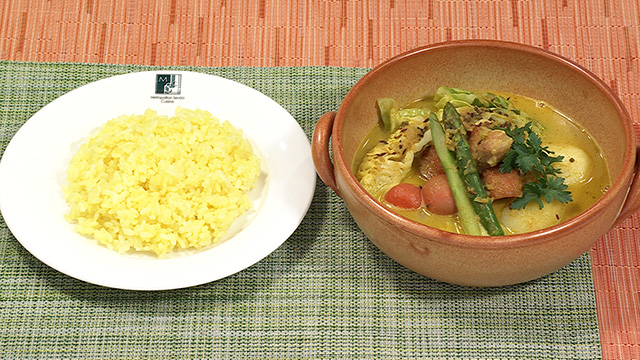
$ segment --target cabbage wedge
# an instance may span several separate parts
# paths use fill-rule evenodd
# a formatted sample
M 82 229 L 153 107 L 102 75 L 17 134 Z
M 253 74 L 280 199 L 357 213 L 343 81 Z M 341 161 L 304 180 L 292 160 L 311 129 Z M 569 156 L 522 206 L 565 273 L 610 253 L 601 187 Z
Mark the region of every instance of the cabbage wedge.
M 356 175 L 358 180 L 369 193 L 376 198 L 380 198 L 388 190 L 399 183 L 407 175 L 411 168 L 415 155 L 432 142 L 431 133 L 429 129 L 428 120 L 429 111 L 421 109 L 400 109 L 394 107 L 386 109 L 385 113 L 389 116 L 385 125 L 386 129 L 387 125 L 394 130 L 388 138 L 377 143 L 364 157 L 359 167 Z

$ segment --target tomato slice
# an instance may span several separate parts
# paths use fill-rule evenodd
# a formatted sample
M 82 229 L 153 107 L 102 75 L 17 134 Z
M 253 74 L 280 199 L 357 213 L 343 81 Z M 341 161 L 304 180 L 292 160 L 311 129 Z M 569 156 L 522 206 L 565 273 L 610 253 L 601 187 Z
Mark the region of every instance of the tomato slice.
M 409 209 L 414 210 L 419 209 L 422 205 L 422 196 L 420 187 L 407 183 L 400 183 L 389 190 L 384 196 L 384 200 L 393 206 L 404 209 Z
M 453 215 L 458 211 L 450 188 L 445 174 L 440 175 L 437 175 L 428 180 L 424 185 L 422 189 L 422 198 L 427 210 L 435 214 L 442 215 Z

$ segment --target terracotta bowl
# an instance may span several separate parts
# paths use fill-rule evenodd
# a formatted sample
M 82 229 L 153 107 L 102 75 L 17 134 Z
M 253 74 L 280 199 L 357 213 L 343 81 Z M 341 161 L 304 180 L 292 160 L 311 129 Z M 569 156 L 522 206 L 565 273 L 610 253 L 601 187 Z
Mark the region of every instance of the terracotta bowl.
M 352 216 L 365 235 L 382 251 L 400 264 L 422 275 L 445 282 L 469 286 L 500 286 L 524 282 L 547 275 L 566 265 L 584 253 L 606 232 L 640 208 L 640 185 L 635 137 L 631 119 L 621 102 L 607 85 L 586 69 L 560 56 L 541 49 L 514 43 L 478 40 L 442 43 L 419 48 L 392 58 L 370 71 L 349 91 L 336 112 L 325 113 L 319 120 L 314 131 L 312 145 L 313 157 L 319 177 L 342 198 Z M 391 97 L 403 103 L 434 93 L 439 86 L 511 92 L 546 101 L 581 124 L 599 143 L 607 160 L 612 182 L 610 189 L 598 202 L 577 217 L 553 227 L 525 234 L 496 237 L 482 237 L 454 234 L 420 224 L 390 211 L 366 192 L 356 179 L 351 170 L 355 152 L 368 132 L 378 120 L 376 98 Z

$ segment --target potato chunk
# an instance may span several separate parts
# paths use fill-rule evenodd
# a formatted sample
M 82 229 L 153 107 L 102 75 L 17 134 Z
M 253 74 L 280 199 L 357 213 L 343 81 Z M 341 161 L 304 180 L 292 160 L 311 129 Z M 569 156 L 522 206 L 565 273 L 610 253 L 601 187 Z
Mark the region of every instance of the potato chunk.
M 553 164 L 557 169 L 560 169 L 561 173 L 559 176 L 565 179 L 564 183 L 569 186 L 581 183 L 588 180 L 591 175 L 592 161 L 589 155 L 582 149 L 572 145 L 557 143 L 548 145 L 549 150 L 553 151 L 555 156 L 561 155 L 565 157 L 562 162 Z
M 503 210 L 500 215 L 500 222 L 506 227 L 514 233 L 519 234 L 538 230 L 550 227 L 557 224 L 561 221 L 564 211 L 565 205 L 557 201 L 547 203 L 543 200 L 544 206 L 541 210 L 538 204 L 533 202 L 528 204 L 525 208 L 518 210 L 514 210 L 507 206 Z

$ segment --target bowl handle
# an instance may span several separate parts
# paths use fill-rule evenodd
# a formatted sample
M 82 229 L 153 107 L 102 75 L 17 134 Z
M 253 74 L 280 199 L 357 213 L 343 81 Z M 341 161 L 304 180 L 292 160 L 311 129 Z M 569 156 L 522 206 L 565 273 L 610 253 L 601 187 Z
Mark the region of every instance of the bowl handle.
M 632 182 L 624 204 L 613 226 L 614 227 L 633 214 L 640 209 L 640 146 L 637 146 L 636 150 L 635 169 L 635 173 L 632 179 Z
M 335 110 L 324 114 L 320 117 L 314 129 L 312 141 L 312 155 L 316 170 L 322 181 L 334 191 L 339 197 L 340 195 L 336 182 L 333 163 L 332 163 L 329 152 L 329 143 L 333 127 L 334 121 L 336 114 Z

